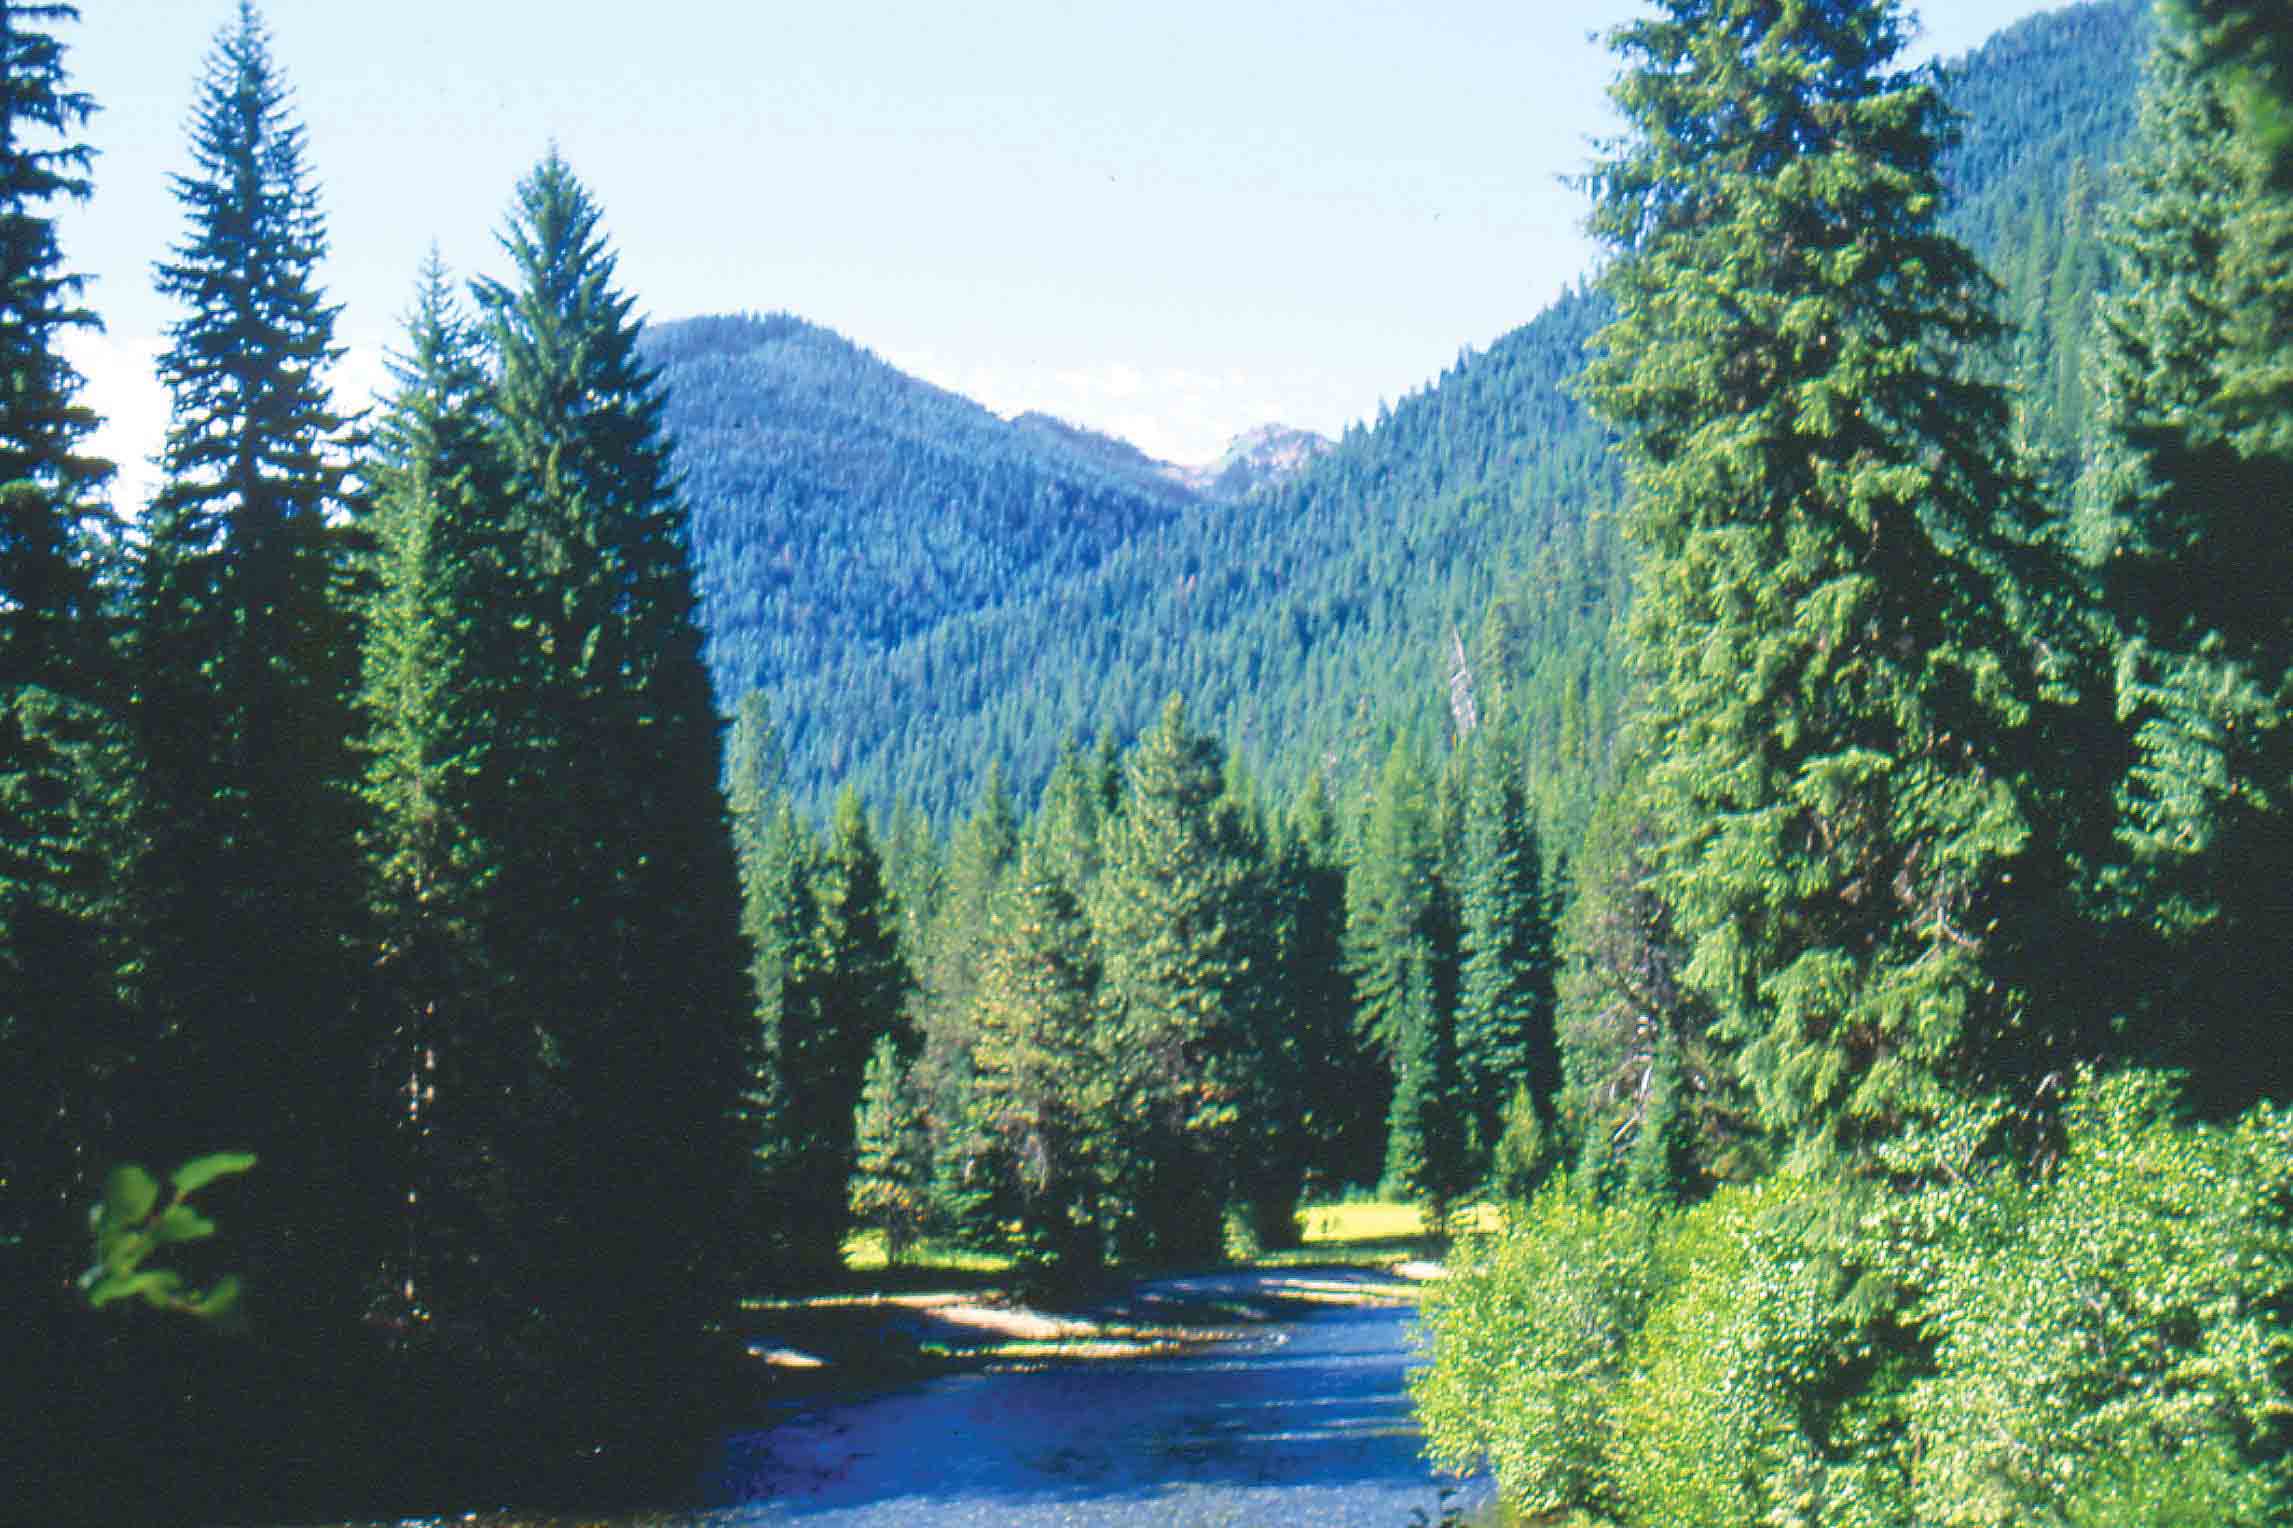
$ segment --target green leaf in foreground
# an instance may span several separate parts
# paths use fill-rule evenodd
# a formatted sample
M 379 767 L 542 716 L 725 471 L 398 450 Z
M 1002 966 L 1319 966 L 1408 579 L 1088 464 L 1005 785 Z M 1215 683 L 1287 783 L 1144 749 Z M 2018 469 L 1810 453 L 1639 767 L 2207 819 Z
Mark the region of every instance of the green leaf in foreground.
M 107 1177 L 104 1194 L 103 1214 L 114 1225 L 125 1225 L 140 1221 L 151 1213 L 159 1198 L 159 1185 L 149 1172 L 139 1165 L 130 1163 L 115 1167 Z
M 253 1152 L 219 1152 L 196 1158 L 186 1163 L 175 1172 L 173 1180 L 178 1197 L 187 1196 L 223 1177 L 246 1172 L 256 1165 L 258 1158 Z

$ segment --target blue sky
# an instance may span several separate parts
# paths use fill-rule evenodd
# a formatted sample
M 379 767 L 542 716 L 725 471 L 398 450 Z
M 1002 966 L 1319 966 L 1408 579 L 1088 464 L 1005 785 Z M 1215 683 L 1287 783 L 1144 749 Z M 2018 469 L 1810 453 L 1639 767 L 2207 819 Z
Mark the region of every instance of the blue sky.
M 1635 12 L 1628 0 L 1549 4 L 1511 0 L 1158 0 L 1153 4 L 859 0 L 796 7 L 777 0 L 272 0 L 261 8 L 305 123 L 334 247 L 322 277 L 351 350 L 337 383 L 355 399 L 376 385 L 421 256 L 434 240 L 460 274 L 498 271 L 493 235 L 515 183 L 553 140 L 602 202 L 624 284 L 654 318 L 781 308 L 831 326 L 901 366 L 1006 412 L 1038 406 L 1184 462 L 1208 459 L 1237 431 L 1272 419 L 1334 433 L 1528 318 L 1589 266 L 1580 196 L 1563 184 L 1604 129 L 1610 60 L 1590 34 Z M 97 195 L 64 222 L 67 261 L 89 275 L 109 333 L 75 349 L 133 503 L 166 412 L 148 365 L 172 312 L 150 290 L 149 267 L 183 231 L 166 177 L 187 165 L 183 131 L 201 61 L 236 0 L 81 0 L 85 19 L 64 32 L 75 82 L 96 97 Z M 1953 55 L 2042 5 L 2033 0 L 1933 0 L 1919 52 Z

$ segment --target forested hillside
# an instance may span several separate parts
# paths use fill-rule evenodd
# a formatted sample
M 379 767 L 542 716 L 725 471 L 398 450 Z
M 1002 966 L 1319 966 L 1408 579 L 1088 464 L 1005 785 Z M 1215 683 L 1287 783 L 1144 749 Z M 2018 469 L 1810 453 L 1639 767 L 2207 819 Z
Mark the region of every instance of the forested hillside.
M 1041 431 L 1008 423 L 978 405 L 906 376 L 830 332 L 787 315 L 687 320 L 649 329 L 644 354 L 663 373 L 672 435 L 693 509 L 692 531 L 717 686 L 727 704 L 753 687 L 770 690 L 836 662 L 860 662 L 958 617 L 1088 573 L 1114 548 L 1199 502 L 1190 487 Z
M 717 362 L 678 361 L 689 334 L 806 334 L 806 343 L 837 354 L 830 338 L 780 319 L 775 329 L 673 325 L 660 343 L 680 420 L 721 693 L 760 677 L 798 795 L 816 811 L 845 782 L 880 804 L 906 798 L 943 820 L 970 804 L 991 759 L 1025 798 L 1045 779 L 1063 739 L 1135 735 L 1173 692 L 1264 781 L 1289 788 L 1319 768 L 1359 778 L 1394 732 L 1448 733 L 1457 694 L 1485 705 L 1502 691 L 1527 717 L 1543 809 L 1574 836 L 1606 774 L 1625 689 L 1609 638 L 1629 577 L 1608 518 L 1617 487 L 1604 440 L 1566 390 L 1606 312 L 1602 298 L 1579 291 L 1394 405 L 1286 486 L 1217 512 L 1074 511 L 918 492 L 904 515 L 877 496 L 900 491 L 903 475 L 886 470 L 841 499 L 817 478 L 778 483 L 763 452 L 742 455 L 741 501 L 804 493 L 816 527 L 794 526 L 775 547 L 730 538 L 730 439 L 827 429 L 839 416 L 800 397 L 777 419 L 715 419 Z M 2137 0 L 2106 0 L 2026 20 L 1946 71 L 1947 91 L 1966 117 L 1963 144 L 1946 158 L 1951 226 L 2010 287 L 2022 336 L 1994 359 L 2024 381 L 2024 437 L 2054 454 L 2053 477 L 2067 482 L 2085 402 L 2076 375 L 2095 284 L 2094 202 L 2130 126 L 2147 14 Z M 941 596 L 930 572 L 892 609 L 847 610 L 857 561 L 940 570 L 941 537 L 960 539 L 975 567 L 1000 576 L 967 599 Z M 992 417 L 936 393 L 937 410 L 916 409 L 914 435 L 935 421 L 933 470 L 961 475 Z M 749 663 L 764 609 L 790 612 L 798 629 L 771 638 L 809 663 Z M 809 562 L 792 550 L 831 530 L 863 537 Z

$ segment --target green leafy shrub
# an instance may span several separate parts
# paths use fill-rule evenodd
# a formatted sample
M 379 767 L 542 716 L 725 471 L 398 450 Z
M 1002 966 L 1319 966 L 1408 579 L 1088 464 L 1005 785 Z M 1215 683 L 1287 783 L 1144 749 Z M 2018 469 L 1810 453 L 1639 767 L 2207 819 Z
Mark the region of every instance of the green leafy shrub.
M 1815 1253 L 1809 1232 L 1833 1204 L 1820 1182 L 1787 1174 L 1753 1186 L 1722 1187 L 1710 1200 L 1666 1218 L 1658 1231 L 1657 1295 L 1627 1351 L 1609 1468 L 1618 1521 L 1648 1528 L 1703 1528 L 1711 1524 L 1872 1525 L 1901 1521 L 1900 1417 L 1905 1389 L 1917 1371 L 1919 1345 L 1896 1327 L 1855 1314 L 1835 1263 Z
M 1434 1462 L 1460 1472 L 1487 1465 L 1508 1501 L 1529 1515 L 1612 1506 L 1607 1461 L 1615 1426 L 1614 1400 L 1626 1376 L 1626 1348 L 1644 1320 L 1658 1279 L 1654 1217 L 1639 1205 L 1600 1205 L 1566 1178 L 1556 1178 L 1499 1234 L 1462 1241 L 1453 1256 L 1453 1275 L 1429 1293 L 1424 1312 L 1432 1362 L 1411 1377 L 1411 1389 Z
M 1937 1373 L 1913 1395 L 1917 1520 L 1953 1528 L 2044 1522 L 2094 1528 L 2123 1524 L 2255 1525 L 2293 1521 L 2286 1457 L 2293 1253 L 2293 1113 L 2259 1108 L 2232 1129 L 2177 1123 L 2173 1084 L 2153 1073 L 2087 1079 L 2067 1109 L 2065 1158 L 2047 1181 L 2031 1186 L 2003 1174 L 1963 1199 L 1920 1313 L 1937 1340 Z

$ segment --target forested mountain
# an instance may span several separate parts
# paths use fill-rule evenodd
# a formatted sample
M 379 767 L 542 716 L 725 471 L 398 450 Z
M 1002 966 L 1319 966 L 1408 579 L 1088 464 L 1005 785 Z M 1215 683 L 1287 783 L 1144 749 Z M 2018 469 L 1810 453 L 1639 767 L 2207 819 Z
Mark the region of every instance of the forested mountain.
M 881 652 L 952 618 L 1088 573 L 1116 546 L 1196 505 L 1202 496 L 1123 443 L 1007 422 L 975 403 L 907 376 L 831 332 L 788 315 L 697 319 L 658 326 L 647 334 L 646 358 L 662 372 L 670 402 L 668 421 L 688 488 L 716 679 L 727 705 L 750 688 L 776 690 L 792 676 Z
M 1446 703 L 1452 620 L 1473 626 L 1510 564 L 1517 571 L 1556 537 L 1569 543 L 1551 562 L 1567 571 L 1607 566 L 1590 513 L 1607 490 L 1602 443 L 1560 388 L 1598 317 L 1592 301 L 1577 297 L 1401 405 L 1373 431 L 1356 431 L 1296 483 L 1231 508 L 1183 516 L 1118 548 L 1088 574 L 944 623 L 884 653 L 853 654 L 792 677 L 770 697 L 796 783 L 808 793 L 829 778 L 848 779 L 879 800 L 909 792 L 935 813 L 971 797 L 972 773 L 999 756 L 1022 792 L 1033 793 L 1069 732 L 1134 734 L 1175 690 L 1218 725 L 1255 769 L 1270 762 L 1294 777 L 1326 755 L 1346 755 L 1349 724 L 1408 704 L 1430 726 Z M 1559 650 L 1585 608 L 1604 608 L 1604 590 L 1538 612 L 1541 650 Z
M 1141 494 L 1138 452 L 1038 417 L 1017 425 L 1091 459 L 1104 477 L 1059 477 L 989 413 L 918 383 L 859 390 L 865 354 L 793 319 L 693 321 L 657 335 L 689 482 L 720 693 L 762 681 L 796 791 L 817 810 L 844 781 L 878 802 L 906 797 L 940 817 L 971 800 L 990 759 L 1029 797 L 1068 736 L 1136 735 L 1173 691 L 1264 780 L 1287 787 L 1317 769 L 1374 770 L 1389 732 L 1451 730 L 1456 707 L 1504 692 L 1527 711 L 1544 812 L 1580 827 L 1605 770 L 1624 689 L 1608 636 L 1628 583 L 1623 553 L 1605 515 L 1617 492 L 1604 441 L 1565 389 L 1606 312 L 1601 298 L 1574 291 L 1521 328 L 1459 362 L 1278 488 L 1209 512 Z M 2075 368 L 2093 289 L 2092 206 L 2127 131 L 2148 20 L 2139 0 L 2106 0 L 2027 20 L 1945 70 L 1948 93 L 1967 120 L 1945 165 L 1952 228 L 2009 287 L 2024 336 L 2001 361 L 2023 384 L 2023 438 L 2056 456 L 2053 477 L 2067 482 L 2082 403 Z M 785 529 L 772 538 L 730 529 L 758 525 L 757 502 Z M 836 473 L 775 474 L 812 452 Z M 893 596 L 853 607 L 874 569 Z M 726 412 L 752 396 L 760 413 Z

